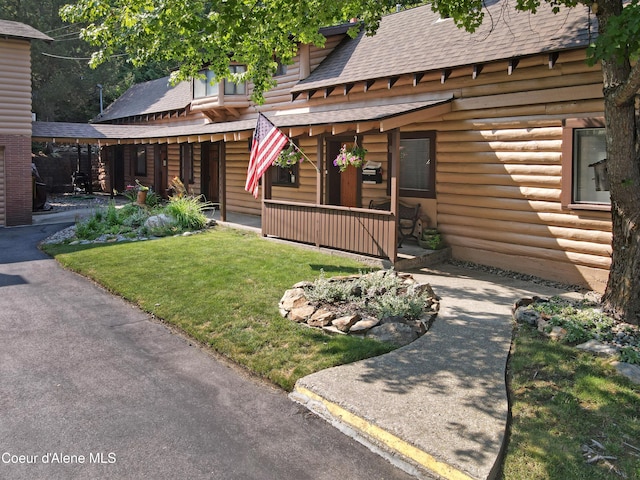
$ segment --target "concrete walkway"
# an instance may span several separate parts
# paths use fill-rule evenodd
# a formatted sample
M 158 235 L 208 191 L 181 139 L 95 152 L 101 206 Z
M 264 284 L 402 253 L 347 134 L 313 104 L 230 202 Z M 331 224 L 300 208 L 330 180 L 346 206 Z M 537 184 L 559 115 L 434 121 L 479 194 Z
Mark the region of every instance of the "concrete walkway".
M 299 380 L 289 398 L 304 405 L 397 466 L 418 478 L 475 479 L 494 478 L 499 471 L 508 418 L 508 407 L 505 374 L 512 333 L 511 305 L 520 298 L 528 296 L 576 295 L 560 290 L 487 273 L 442 264 L 436 269 L 427 269 L 411 272 L 417 280 L 431 284 L 441 299 L 441 309 L 437 319 L 429 332 L 418 340 L 387 355 L 325 370 Z M 259 217 L 231 214 L 225 224 L 259 231 Z M 74 213 L 59 214 L 57 222 L 66 214 L 72 222 Z M 44 219 L 34 219 L 34 223 L 49 223 Z
M 511 305 L 520 298 L 533 295 L 546 296 L 567 293 L 559 290 L 486 273 L 445 265 L 435 269 L 412 272 L 418 281 L 430 283 L 441 299 L 441 310 L 431 330 L 415 342 L 386 355 L 321 371 L 300 379 L 290 397 L 323 417 L 344 432 L 356 438 L 400 467 L 420 478 L 434 475 L 448 479 L 481 479 L 494 478 L 500 466 L 508 416 L 508 403 L 505 379 L 506 365 L 512 337 Z

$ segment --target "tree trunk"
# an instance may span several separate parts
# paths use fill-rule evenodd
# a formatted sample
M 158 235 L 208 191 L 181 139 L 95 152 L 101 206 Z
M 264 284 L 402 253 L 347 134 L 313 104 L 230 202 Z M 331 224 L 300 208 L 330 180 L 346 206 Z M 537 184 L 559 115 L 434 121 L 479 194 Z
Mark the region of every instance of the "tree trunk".
M 633 97 L 621 103 L 615 94 L 629 81 L 631 69 L 628 57 L 621 62 L 614 58 L 603 60 L 602 64 L 605 105 L 605 119 L 607 131 L 607 171 L 610 181 L 611 209 L 613 233 L 611 270 L 603 299 L 604 309 L 617 319 L 640 325 L 640 162 L 638 154 L 638 128 Z M 610 18 L 620 14 L 622 7 L 620 0 L 606 0 L 599 4 L 597 13 L 600 33 L 606 30 Z

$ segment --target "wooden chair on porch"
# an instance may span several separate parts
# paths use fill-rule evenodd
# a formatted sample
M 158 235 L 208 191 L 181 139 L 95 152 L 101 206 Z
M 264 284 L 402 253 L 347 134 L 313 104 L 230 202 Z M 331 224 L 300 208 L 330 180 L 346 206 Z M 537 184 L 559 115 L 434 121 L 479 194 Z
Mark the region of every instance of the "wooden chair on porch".
M 414 238 L 417 242 L 418 238 L 414 233 L 418 222 L 420 218 L 420 204 L 411 205 L 403 202 L 399 202 L 398 209 L 398 249 L 402 246 L 403 241 L 408 238 Z M 369 204 L 369 208 L 372 209 L 390 211 L 391 207 L 391 202 L 388 198 L 381 200 L 371 200 Z

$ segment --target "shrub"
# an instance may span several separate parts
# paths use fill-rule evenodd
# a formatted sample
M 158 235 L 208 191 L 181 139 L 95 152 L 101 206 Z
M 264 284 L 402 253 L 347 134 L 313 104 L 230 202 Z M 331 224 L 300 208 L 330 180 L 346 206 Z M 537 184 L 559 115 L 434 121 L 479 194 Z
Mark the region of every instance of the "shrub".
M 78 239 L 94 240 L 102 234 L 104 230 L 104 225 L 101 220 L 101 213 L 100 216 L 100 221 L 98 218 L 98 214 L 94 214 L 93 216 L 84 221 L 77 223 L 76 228 L 76 235 Z
M 183 196 L 177 197 L 173 196 L 170 200 L 168 204 L 165 208 L 166 213 L 176 219 L 176 222 L 179 227 L 188 230 L 199 230 L 205 227 L 208 220 L 203 211 L 210 206 L 209 202 L 203 202 L 201 196 L 197 197 L 191 196 Z
M 110 226 L 116 226 L 120 224 L 120 219 L 114 203 L 110 202 L 107 208 L 105 216 L 105 222 Z
M 401 317 L 415 319 L 420 317 L 423 311 L 424 305 L 424 301 L 419 298 L 403 295 L 387 294 L 380 297 L 373 304 L 373 310 L 378 318 L 393 317 Z
M 640 365 L 640 348 L 636 348 L 629 346 L 621 349 L 620 354 L 620 361 L 632 364 Z
M 407 287 L 399 276 L 392 270 L 388 270 L 362 275 L 349 281 L 334 281 L 325 277 L 323 271 L 313 285 L 305 289 L 307 299 L 314 303 L 336 303 L 349 302 L 365 313 L 381 319 L 386 317 L 397 316 L 414 319 L 421 317 L 428 299 L 413 286 Z
M 352 294 L 352 282 L 336 282 L 326 278 L 323 270 L 321 272 L 320 277 L 315 281 L 312 287 L 306 289 L 306 296 L 311 302 L 322 303 L 326 302 L 328 303 L 343 302 L 348 300 Z
M 157 193 L 151 189 L 150 189 L 147 194 L 145 204 L 149 207 L 153 208 L 159 206 L 162 202 L 162 197 Z

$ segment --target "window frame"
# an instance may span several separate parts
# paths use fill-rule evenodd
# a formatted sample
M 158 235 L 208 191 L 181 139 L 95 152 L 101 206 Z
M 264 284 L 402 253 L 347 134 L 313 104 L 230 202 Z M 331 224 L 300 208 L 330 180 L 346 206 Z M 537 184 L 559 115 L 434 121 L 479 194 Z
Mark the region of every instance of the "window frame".
M 247 85 L 246 81 L 244 82 L 236 83 L 232 81 L 228 78 L 225 78 L 224 81 L 223 93 L 225 96 L 230 95 L 247 95 Z M 242 64 L 234 64 L 229 66 L 229 70 L 231 74 L 238 73 L 246 73 L 247 69 L 246 65 Z M 239 85 L 242 85 L 242 92 L 237 91 Z M 238 67 L 242 67 L 243 70 L 239 72 L 237 71 Z M 231 89 L 233 91 L 227 91 Z
M 611 205 L 603 203 L 577 202 L 574 198 L 574 145 L 575 131 L 580 129 L 597 128 L 605 128 L 605 122 L 603 117 L 596 117 L 592 118 L 584 118 L 568 119 L 563 122 L 562 141 L 562 154 L 561 163 L 562 169 L 561 192 L 560 200 L 563 209 L 580 210 L 611 211 Z
M 272 186 L 275 186 L 289 188 L 299 188 L 299 175 L 300 171 L 299 162 L 288 168 L 283 168 L 276 165 L 272 165 L 271 169 L 271 182 Z M 291 139 L 292 144 L 293 143 L 299 148 L 298 140 Z M 280 179 L 288 175 L 289 181 L 283 181 Z M 291 177 L 293 177 L 294 181 L 291 181 Z
M 436 183 L 436 131 L 430 130 L 429 131 L 409 132 L 400 132 L 400 141 L 408 139 L 429 139 L 429 155 L 431 160 L 428 171 L 429 179 L 427 190 L 412 189 L 408 188 L 403 188 L 401 184 L 400 178 L 398 178 L 399 188 L 399 196 L 411 198 L 425 198 L 436 199 L 436 193 L 435 189 Z M 389 171 L 391 171 L 391 167 L 392 157 L 390 152 L 388 157 Z M 390 194 L 390 183 L 391 179 L 388 177 L 387 186 L 388 194 Z M 388 143 L 391 144 L 391 139 Z
M 282 61 L 276 60 L 277 61 L 277 65 L 276 69 L 274 73 L 274 77 L 278 77 L 285 76 L 287 73 L 288 69 L 288 65 L 281 62 Z
M 194 78 L 193 83 L 193 88 L 192 95 L 194 99 L 208 98 L 209 97 L 218 96 L 220 91 L 219 81 L 211 70 L 208 69 L 200 72 L 206 77 L 204 79 L 200 78 Z M 196 84 L 203 84 L 205 91 L 205 95 L 196 95 Z M 211 83 L 211 80 L 216 80 L 215 82 Z
M 146 145 L 138 145 L 135 150 L 134 173 L 135 176 L 145 176 L 146 178 L 147 172 L 147 149 Z M 139 168 L 141 167 L 140 159 L 141 161 L 141 154 L 144 154 L 144 163 L 142 164 L 143 168 Z
M 272 186 L 275 186 L 289 188 L 299 188 L 299 163 L 298 163 L 289 168 L 283 168 L 276 165 L 273 165 L 271 169 L 271 178 Z M 283 181 L 282 177 L 287 176 L 289 177 L 289 181 Z M 291 181 L 291 177 L 295 178 Z
M 186 185 L 195 183 L 193 153 L 193 145 L 188 143 L 181 143 L 180 146 L 180 173 L 181 181 Z

